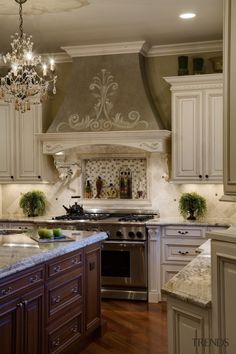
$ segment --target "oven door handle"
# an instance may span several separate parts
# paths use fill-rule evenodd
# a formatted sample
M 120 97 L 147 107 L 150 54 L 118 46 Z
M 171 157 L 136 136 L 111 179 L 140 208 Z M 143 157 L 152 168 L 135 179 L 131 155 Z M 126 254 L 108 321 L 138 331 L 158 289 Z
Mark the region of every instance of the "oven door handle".
M 141 246 L 139 245 L 143 246 L 145 245 L 145 241 L 137 241 L 133 242 L 117 241 L 103 241 L 104 246 L 106 244 L 112 245 L 113 244 L 121 246 L 127 246 L 127 245 L 132 247 L 135 246 Z

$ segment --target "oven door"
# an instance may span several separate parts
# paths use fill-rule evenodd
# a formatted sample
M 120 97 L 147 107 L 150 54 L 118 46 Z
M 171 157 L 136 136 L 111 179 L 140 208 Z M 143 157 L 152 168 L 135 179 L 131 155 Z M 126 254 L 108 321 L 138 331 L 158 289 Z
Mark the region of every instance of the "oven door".
M 105 241 L 102 245 L 102 253 L 101 257 L 102 263 L 102 287 L 107 286 L 137 288 L 147 288 L 147 250 L 146 241 L 128 242 L 130 241 Z

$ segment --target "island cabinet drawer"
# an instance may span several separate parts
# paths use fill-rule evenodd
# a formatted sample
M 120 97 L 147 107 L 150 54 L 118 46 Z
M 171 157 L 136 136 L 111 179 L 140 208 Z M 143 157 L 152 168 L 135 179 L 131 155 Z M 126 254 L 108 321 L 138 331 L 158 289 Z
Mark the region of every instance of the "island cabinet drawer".
M 83 250 L 80 250 L 57 258 L 56 260 L 52 261 L 47 264 L 47 277 L 48 279 L 52 279 L 58 276 L 63 274 L 65 272 L 75 269 L 79 267 L 82 267 L 83 263 Z
M 47 320 L 50 321 L 55 318 L 61 315 L 69 310 L 71 305 L 76 305 L 74 304 L 82 303 L 83 297 L 83 280 L 82 267 L 80 270 L 65 276 L 59 278 L 60 281 L 50 281 L 46 286 L 46 297 L 47 301 L 46 302 Z
M 163 227 L 162 232 L 162 236 L 167 237 L 176 237 L 174 236 L 181 237 L 201 237 L 201 238 L 205 237 L 205 234 L 206 228 L 202 227 L 198 227 L 192 226 L 194 227 L 188 226 L 170 226 L 166 227 Z
M 199 253 L 197 249 L 204 241 L 205 240 L 199 239 L 193 239 L 189 240 L 189 239 L 185 240 L 171 239 L 163 239 L 162 242 L 162 261 L 163 263 L 168 262 L 176 262 L 187 263 L 193 259 Z
M 8 277 L 7 280 L 4 277 L 4 282 L 0 282 L 0 300 L 7 297 L 21 292 L 36 285 L 38 285 L 43 284 L 44 280 L 44 268 L 45 267 L 41 266 L 36 268 L 32 272 L 32 267 L 30 272 L 22 271 Z
M 66 348 L 72 343 L 77 340 L 82 336 L 83 332 L 83 313 L 81 308 L 72 310 L 74 311 L 70 313 L 70 316 L 64 317 L 60 324 L 55 324 L 47 329 L 46 334 L 46 353 L 49 354 L 64 353 Z

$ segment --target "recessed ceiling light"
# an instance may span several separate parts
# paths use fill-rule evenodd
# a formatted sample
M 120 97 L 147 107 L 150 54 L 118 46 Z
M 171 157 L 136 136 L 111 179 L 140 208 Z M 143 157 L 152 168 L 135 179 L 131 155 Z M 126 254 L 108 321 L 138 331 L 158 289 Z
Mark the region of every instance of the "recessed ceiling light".
M 184 14 L 180 14 L 179 17 L 183 19 L 190 19 L 195 17 L 197 15 L 194 13 L 182 13 Z

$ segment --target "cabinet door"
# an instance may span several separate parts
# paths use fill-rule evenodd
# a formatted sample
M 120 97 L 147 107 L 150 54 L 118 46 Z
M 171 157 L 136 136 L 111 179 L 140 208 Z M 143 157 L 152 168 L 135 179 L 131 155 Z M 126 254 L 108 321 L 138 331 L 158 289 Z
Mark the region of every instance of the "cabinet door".
M 168 354 L 211 354 L 211 347 L 206 345 L 202 345 L 202 341 L 207 340 L 210 336 L 210 314 L 209 310 L 205 309 L 201 309 L 200 307 L 189 304 L 186 302 L 178 300 L 169 296 L 167 297 L 168 307 Z
M 204 168 L 204 177 L 209 180 L 222 182 L 223 178 L 223 96 L 222 89 L 212 89 L 206 91 L 205 100 L 205 116 L 206 118 L 204 122 L 203 132 L 205 140 L 205 148 L 204 155 L 205 159 Z
M 203 172 L 202 171 L 202 133 L 201 135 L 202 127 L 202 92 L 198 91 L 194 92 L 188 91 L 190 92 L 174 93 L 172 97 L 172 128 L 173 132 L 172 139 L 172 156 L 173 180 L 189 181 L 198 179 L 201 180 Z
M 94 329 L 100 325 L 101 312 L 100 311 L 100 268 L 100 244 L 96 244 L 91 246 L 90 246 L 85 249 L 85 282 L 86 286 L 85 295 L 85 303 L 86 301 L 85 310 L 85 328 L 87 332 Z
M 24 323 L 23 327 L 24 339 L 24 354 L 43 354 L 44 334 L 44 322 L 43 320 L 44 300 L 43 296 L 44 292 L 44 288 L 43 286 L 35 290 L 30 292 L 23 297 L 22 298 L 22 302 L 24 309 Z
M 0 181 L 6 180 L 7 181 L 13 179 L 14 175 L 13 170 L 13 156 L 14 142 L 15 140 L 13 134 L 14 129 L 13 122 L 13 110 L 12 105 L 2 102 L 0 104 Z
M 41 161 L 40 158 L 40 142 L 37 140 L 36 133 L 40 133 L 42 130 L 41 123 L 42 125 L 42 110 L 41 105 L 32 105 L 30 110 L 23 113 L 17 112 L 15 118 L 17 136 L 16 137 L 16 178 L 19 180 L 29 181 L 36 180 L 40 180 Z
M 236 145 L 236 141 L 235 137 L 236 131 L 236 101 L 235 97 L 236 85 L 236 67 L 235 63 L 236 59 L 236 10 L 235 1 L 229 0 L 224 0 L 224 52 L 223 62 L 224 66 L 223 73 L 224 71 L 224 192 L 225 196 L 221 200 L 229 200 L 236 201 L 236 165 L 235 161 Z
M 20 299 L 14 299 L 4 304 L 0 305 L 0 339 L 1 351 L 0 349 L 1 354 L 19 354 L 23 353 L 22 345 L 23 345 L 21 334 L 22 320 L 22 309 L 19 305 L 20 303 Z

